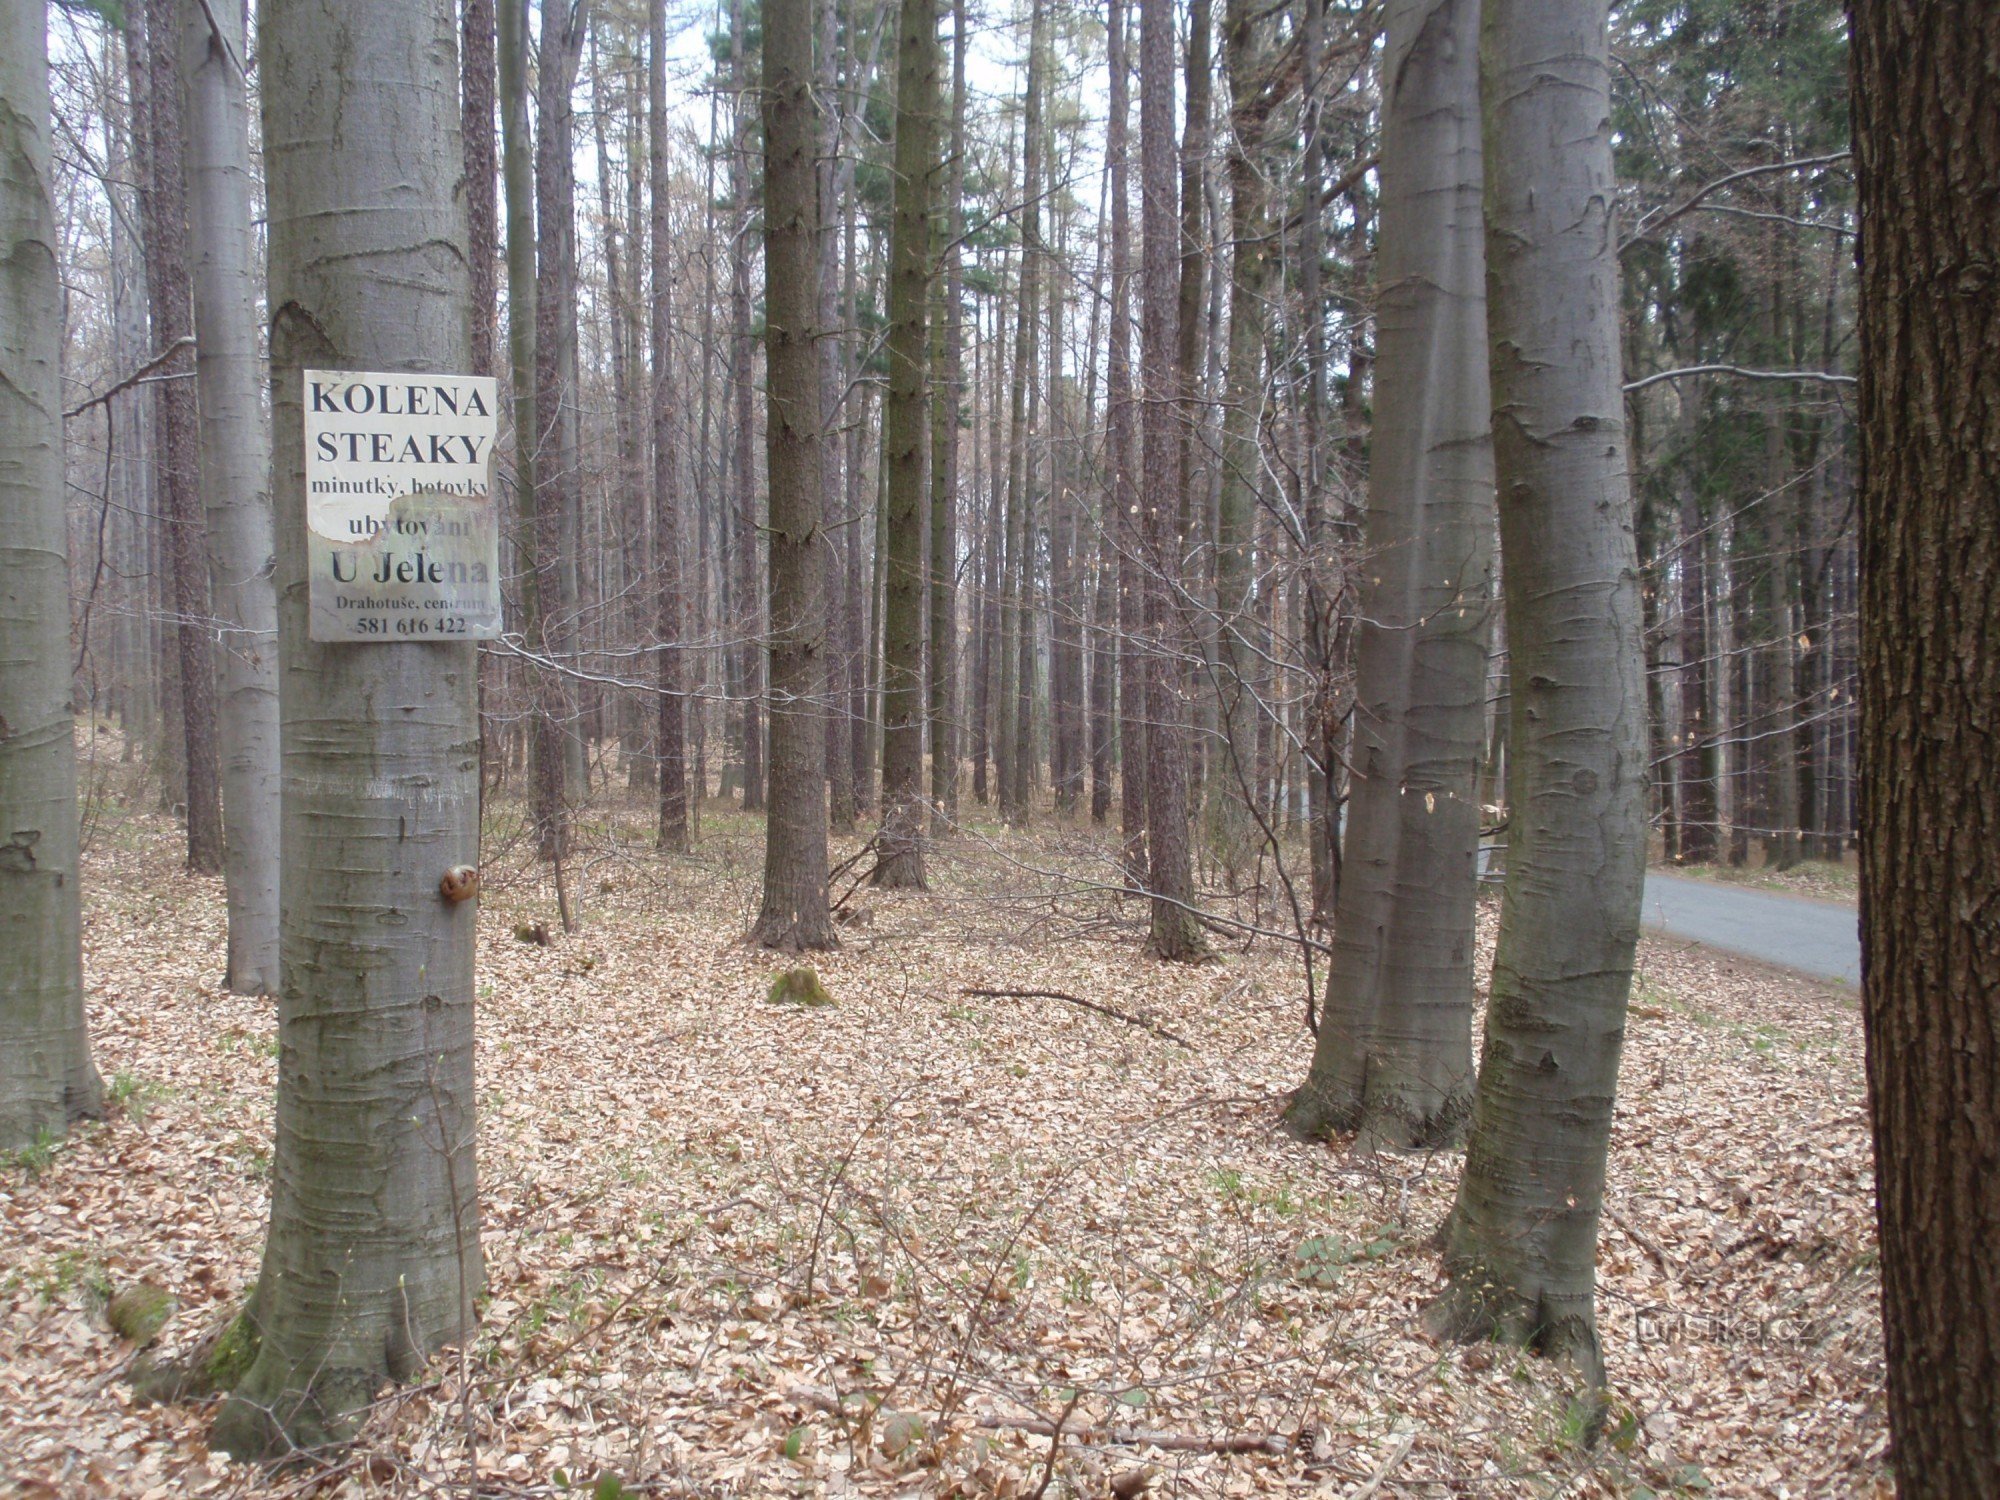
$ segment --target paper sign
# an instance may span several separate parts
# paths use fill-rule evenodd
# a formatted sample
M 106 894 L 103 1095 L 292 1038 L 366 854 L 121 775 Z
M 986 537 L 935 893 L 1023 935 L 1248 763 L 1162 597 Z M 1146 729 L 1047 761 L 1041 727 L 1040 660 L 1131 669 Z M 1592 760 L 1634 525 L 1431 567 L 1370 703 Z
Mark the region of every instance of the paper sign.
M 496 639 L 502 626 L 496 506 L 492 478 L 498 402 L 497 381 L 486 376 L 305 370 L 304 387 L 310 638 L 317 642 L 385 642 Z

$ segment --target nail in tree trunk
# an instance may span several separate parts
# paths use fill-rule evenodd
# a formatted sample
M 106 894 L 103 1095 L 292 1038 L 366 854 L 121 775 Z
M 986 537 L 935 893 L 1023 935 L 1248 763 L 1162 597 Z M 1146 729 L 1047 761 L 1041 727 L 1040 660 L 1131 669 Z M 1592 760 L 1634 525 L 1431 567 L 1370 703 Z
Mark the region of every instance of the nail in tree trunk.
M 1989 274 L 2000 261 L 2000 111 L 1994 110 L 1993 63 L 2000 55 L 2000 12 L 1988 7 L 1930 7 L 1903 0 L 1854 0 L 1849 8 L 1860 235 L 1861 850 L 1862 992 L 1881 1248 L 1888 1404 L 1898 1496 L 1906 1500 L 1967 1500 L 2000 1492 L 2000 1232 L 1996 1232 L 1996 1142 L 2000 1142 L 2000 785 L 1993 767 L 2000 643 L 2000 339 Z
M 819 373 L 815 345 L 818 209 L 814 161 L 819 122 L 812 87 L 812 0 L 764 0 L 764 223 L 768 391 L 766 433 L 770 494 L 769 567 L 770 607 L 771 769 L 762 908 L 753 934 L 763 945 L 788 949 L 829 949 L 838 945 L 829 910 L 824 732 L 818 696 L 825 674 L 827 611 L 821 510 Z
M 1142 883 L 1146 864 L 1146 667 L 1142 646 L 1145 582 L 1136 474 L 1137 442 L 1133 412 L 1131 364 L 1131 279 L 1129 160 L 1129 30 L 1125 0 L 1110 0 L 1108 11 L 1109 104 L 1106 151 L 1110 181 L 1112 305 L 1107 360 L 1107 434 L 1111 533 L 1117 553 L 1117 594 L 1119 765 L 1122 848 L 1128 883 L 1135 889 Z
M 247 53 L 243 6 L 218 0 L 207 8 L 184 4 L 180 18 L 181 71 L 185 83 L 193 309 L 198 348 L 199 444 L 212 606 L 222 628 L 221 712 L 217 717 L 225 830 L 224 870 L 228 915 L 226 986 L 237 993 L 272 993 L 278 984 L 279 797 L 276 608 L 269 467 L 270 443 L 262 405 L 263 366 L 258 344 L 254 217 L 243 59 Z
M 925 814 L 923 787 L 925 546 L 924 437 L 928 417 L 927 390 L 933 183 L 936 177 L 939 50 L 936 0 L 901 0 L 899 11 L 897 100 L 895 121 L 893 214 L 890 250 L 887 353 L 889 388 L 885 409 L 883 462 L 888 473 L 883 688 L 883 817 L 872 884 L 892 888 L 923 889 Z
M 665 58 L 668 41 L 664 0 L 651 0 L 649 11 L 648 100 L 649 127 L 651 304 L 650 323 L 653 533 L 657 596 L 658 696 L 658 836 L 661 847 L 680 852 L 689 847 L 684 698 L 686 665 L 677 448 L 673 421 L 672 310 L 669 137 L 672 123 L 666 106 Z
M 57 264 L 58 239 L 51 193 L 51 115 L 44 4 L 27 0 L 0 11 L 0 242 L 0 948 L 8 955 L 0 971 L 0 1150 L 17 1150 L 62 1135 L 73 1120 L 97 1113 L 102 1093 L 90 1056 L 81 974 L 77 794 L 61 414 L 62 297 Z
M 1511 657 L 1509 827 L 1506 881 L 1474 1116 L 1445 1255 L 1450 1284 L 1428 1321 L 1459 1337 L 1492 1336 L 1574 1361 L 1594 1387 L 1604 1374 L 1593 1309 L 1596 1242 L 1646 854 L 1647 745 L 1638 577 L 1625 447 L 1605 5 L 1602 0 L 1486 0 L 1483 38 L 1489 339 L 1505 608 Z
M 1181 491 L 1181 385 L 1177 354 L 1177 213 L 1175 167 L 1172 0 L 1139 0 L 1141 101 L 1142 285 L 1141 377 L 1143 401 L 1145 633 L 1147 648 L 1147 816 L 1151 913 L 1150 951 L 1163 959 L 1181 961 L 1204 958 L 1207 948 L 1193 910 L 1186 702 L 1182 668 L 1173 648 L 1183 635 L 1174 588 L 1179 580 L 1178 510 Z
M 1333 954 L 1311 1071 L 1286 1112 L 1292 1129 L 1311 1136 L 1358 1128 L 1369 1143 L 1396 1148 L 1454 1145 L 1462 1135 L 1473 1093 L 1471 1045 L 1478 806 L 1493 560 L 1494 474 L 1487 364 L 1478 60 L 1479 0 L 1394 0 L 1386 13 L 1376 306 L 1377 396 L 1362 552 L 1357 680 L 1347 826 L 1333 928 Z
M 482 1277 L 474 1151 L 473 1007 L 475 903 L 442 900 L 439 878 L 478 856 L 478 738 L 475 648 L 469 643 L 320 644 L 308 640 L 302 368 L 457 372 L 469 363 L 471 313 L 456 85 L 455 10 L 449 0 L 377 0 L 336 13 L 311 0 L 263 0 L 258 48 L 267 177 L 283 766 L 280 1051 L 270 1225 L 262 1270 L 247 1313 L 259 1341 L 255 1361 L 220 1413 L 214 1441 L 236 1456 L 284 1453 L 346 1438 L 386 1381 L 411 1379 L 436 1347 L 469 1336 Z
M 189 379 L 167 379 L 156 385 L 156 440 L 161 446 L 184 759 L 188 869 L 205 875 L 223 872 L 223 853 L 213 655 L 196 392 Z M 163 350 L 194 336 L 184 161 L 184 116 L 178 67 L 179 0 L 148 0 L 148 61 L 151 140 L 149 189 L 143 194 L 147 268 L 156 349 Z M 186 373 L 193 362 L 182 353 L 166 369 Z

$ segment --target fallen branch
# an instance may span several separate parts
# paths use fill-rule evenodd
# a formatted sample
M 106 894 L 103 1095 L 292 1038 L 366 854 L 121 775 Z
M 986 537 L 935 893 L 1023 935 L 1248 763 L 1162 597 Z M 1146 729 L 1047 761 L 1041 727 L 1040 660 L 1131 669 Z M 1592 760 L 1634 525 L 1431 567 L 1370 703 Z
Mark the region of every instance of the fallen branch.
M 959 991 L 962 996 L 976 998 L 1049 999 L 1062 1001 L 1139 1028 L 1194 1051 L 1191 1042 L 1169 1029 L 1147 1019 L 1060 991 L 1037 989 L 1012 989 L 966 988 Z
M 1006 1430 L 1055 1439 L 1065 1435 L 1078 1444 L 1089 1446 L 1150 1446 L 1164 1450 L 1224 1454 L 1263 1453 L 1282 1456 L 1289 1444 L 1279 1435 L 1235 1434 L 1218 1437 L 1141 1429 L 1117 1428 L 1082 1428 L 1066 1431 L 1061 1422 L 1038 1418 L 1016 1418 L 989 1416 L 978 1419 L 977 1426 L 985 1430 Z

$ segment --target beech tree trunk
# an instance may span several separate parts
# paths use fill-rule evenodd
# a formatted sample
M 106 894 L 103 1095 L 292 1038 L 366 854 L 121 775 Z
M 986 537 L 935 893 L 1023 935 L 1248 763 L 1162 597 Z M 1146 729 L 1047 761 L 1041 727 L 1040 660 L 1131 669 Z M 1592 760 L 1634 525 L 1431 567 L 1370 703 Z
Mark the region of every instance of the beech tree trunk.
M 824 727 L 817 697 L 824 679 L 828 627 L 821 508 L 819 375 L 816 339 L 818 209 L 814 159 L 818 134 L 817 105 L 812 92 L 812 0 L 765 0 L 763 100 L 767 383 L 767 459 L 770 489 L 769 564 L 770 787 L 762 907 L 753 936 L 766 947 L 828 949 L 838 946 L 829 910 Z
M 253 199 L 243 58 L 248 54 L 242 0 L 216 0 L 209 7 L 181 6 L 181 72 L 185 85 L 194 327 L 198 343 L 199 444 L 212 609 L 222 628 L 221 710 L 216 724 L 225 828 L 223 864 L 228 912 L 226 986 L 239 994 L 275 992 L 278 981 L 279 792 L 276 612 L 268 432 L 262 408 L 262 362 L 258 342 Z
M 25 0 L 0 7 L 0 266 L 0 949 L 8 956 L 0 969 L 0 1150 L 17 1150 L 63 1134 L 72 1120 L 97 1113 L 102 1091 L 90 1058 L 81 973 L 77 795 L 61 411 L 62 297 L 57 265 L 58 238 L 51 193 L 52 131 L 44 3 Z
M 883 672 L 883 817 L 872 883 L 885 888 L 924 888 L 925 807 L 923 790 L 925 554 L 924 442 L 927 421 L 932 185 L 936 174 L 939 53 L 936 0 L 900 0 L 898 30 L 893 213 L 890 249 L 887 352 L 889 387 L 884 414 L 883 460 L 888 487 Z
M 1508 859 L 1475 1113 L 1445 1255 L 1450 1288 L 1430 1312 L 1432 1327 L 1463 1338 L 1489 1335 L 1574 1361 L 1594 1387 L 1604 1376 L 1593 1307 L 1596 1242 L 1646 855 L 1647 747 L 1641 605 L 1625 447 L 1605 5 L 1602 0 L 1486 0 L 1482 52 L 1485 116 L 1488 307 L 1495 453 L 1511 678 Z
M 470 359 L 471 310 L 456 80 L 456 18 L 451 0 L 370 0 L 336 12 L 315 0 L 262 0 L 258 49 L 267 176 L 275 487 L 293 500 L 278 507 L 284 900 L 281 928 L 280 1054 L 269 1240 L 248 1316 L 259 1340 L 255 1361 L 217 1418 L 216 1445 L 243 1457 L 344 1440 L 386 1380 L 411 1378 L 434 1349 L 469 1334 L 482 1277 L 474 1145 L 473 1035 L 475 903 L 441 900 L 439 878 L 478 856 L 478 733 L 475 648 L 469 643 L 318 644 L 308 640 L 302 368 L 462 372 Z
M 1183 635 L 1174 589 L 1179 580 L 1179 517 L 1183 413 L 1177 352 L 1178 272 L 1174 123 L 1173 0 L 1139 0 L 1143 306 L 1141 348 L 1142 411 L 1146 659 L 1148 886 L 1151 897 L 1150 951 L 1163 959 L 1181 961 L 1204 958 L 1207 948 L 1193 910 L 1185 676 L 1173 648 Z
M 1992 756 L 2000 719 L 2000 335 L 1990 271 L 2000 263 L 2000 114 L 1994 96 L 2000 13 L 1991 7 L 1933 7 L 1902 0 L 1853 0 L 1849 14 L 1861 232 L 1860 393 L 1862 991 L 1882 1262 L 1888 1401 L 1898 1495 L 1907 1500 L 1966 1500 L 2000 1493 L 2000 1274 L 2000 904 L 2000 788 Z
M 1477 797 L 1493 562 L 1493 457 L 1486 343 L 1478 60 L 1479 0 L 1394 0 L 1386 16 L 1377 301 L 1377 398 L 1366 518 L 1348 826 L 1335 905 L 1331 970 L 1310 1073 L 1287 1111 L 1293 1128 L 1310 1135 L 1357 1128 L 1372 1143 L 1399 1148 L 1456 1144 L 1471 1108 L 1475 869 L 1481 817 Z

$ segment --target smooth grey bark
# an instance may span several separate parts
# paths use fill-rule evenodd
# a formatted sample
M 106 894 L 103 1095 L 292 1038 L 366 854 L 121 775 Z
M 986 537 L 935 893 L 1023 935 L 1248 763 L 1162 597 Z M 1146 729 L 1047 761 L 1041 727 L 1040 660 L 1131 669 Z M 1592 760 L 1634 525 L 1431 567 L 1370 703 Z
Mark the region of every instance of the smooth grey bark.
M 818 303 L 818 206 L 814 160 L 818 131 L 812 84 L 812 0 L 764 0 L 764 232 L 766 275 L 767 414 L 766 437 L 769 484 L 769 590 L 770 774 L 762 905 L 752 936 L 766 947 L 828 949 L 839 946 L 829 910 L 824 726 L 817 697 L 824 682 L 828 632 L 820 466 L 821 422 L 815 315 Z
M 63 1134 L 72 1120 L 95 1113 L 102 1093 L 89 1053 L 81 975 L 78 838 L 61 421 L 62 308 L 51 184 L 51 122 L 44 5 L 39 0 L 0 6 L 0 952 L 0 1149 L 15 1149 Z
M 263 362 L 258 345 L 253 186 L 250 167 L 248 107 L 242 61 L 247 54 L 245 11 L 240 0 L 182 5 L 181 68 L 186 105 L 188 217 L 197 359 L 200 464 L 206 515 L 211 608 L 222 630 L 218 746 L 224 819 L 223 869 L 228 912 L 226 987 L 241 994 L 272 993 L 278 985 L 279 783 L 276 610 L 270 480 L 270 436 L 262 405 Z
M 470 643 L 316 644 L 307 638 L 302 368 L 460 372 L 472 357 L 470 288 L 452 0 L 263 0 L 259 49 L 267 177 L 278 563 L 285 901 L 281 922 L 280 1059 L 269 1237 L 250 1313 L 260 1337 L 257 1358 L 218 1416 L 216 1444 L 242 1457 L 342 1440 L 386 1380 L 410 1378 L 434 1349 L 469 1333 L 482 1277 L 474 1148 L 474 903 L 443 900 L 439 878 L 478 857 L 478 732 L 475 649 Z
M 1335 905 L 1330 975 L 1309 1076 L 1287 1109 L 1291 1128 L 1315 1137 L 1336 1129 L 1359 1129 L 1374 1144 L 1399 1147 L 1454 1145 L 1463 1132 L 1473 1093 L 1471 1042 L 1479 766 L 1493 571 L 1494 478 L 1486 339 L 1478 61 L 1479 0 L 1395 0 L 1386 16 L 1377 298 L 1377 394 L 1363 553 L 1348 823 Z
M 930 346 L 929 324 L 932 251 L 932 192 L 938 169 L 937 132 L 939 54 L 937 0 L 900 0 L 897 47 L 897 91 L 886 349 L 889 385 L 884 410 L 882 463 L 886 474 L 888 531 L 885 541 L 882 822 L 871 884 L 888 888 L 925 888 L 923 761 L 925 711 L 923 623 L 926 603 L 924 461 Z
M 1600 0 L 1487 0 L 1483 33 L 1489 338 L 1505 608 L 1511 660 L 1508 866 L 1475 1109 L 1445 1255 L 1451 1287 L 1426 1316 L 1433 1329 L 1463 1338 L 1489 1335 L 1573 1361 L 1595 1386 L 1604 1373 L 1594 1318 L 1595 1250 L 1646 854 L 1647 734 L 1639 585 L 1625 443 L 1605 4 Z

